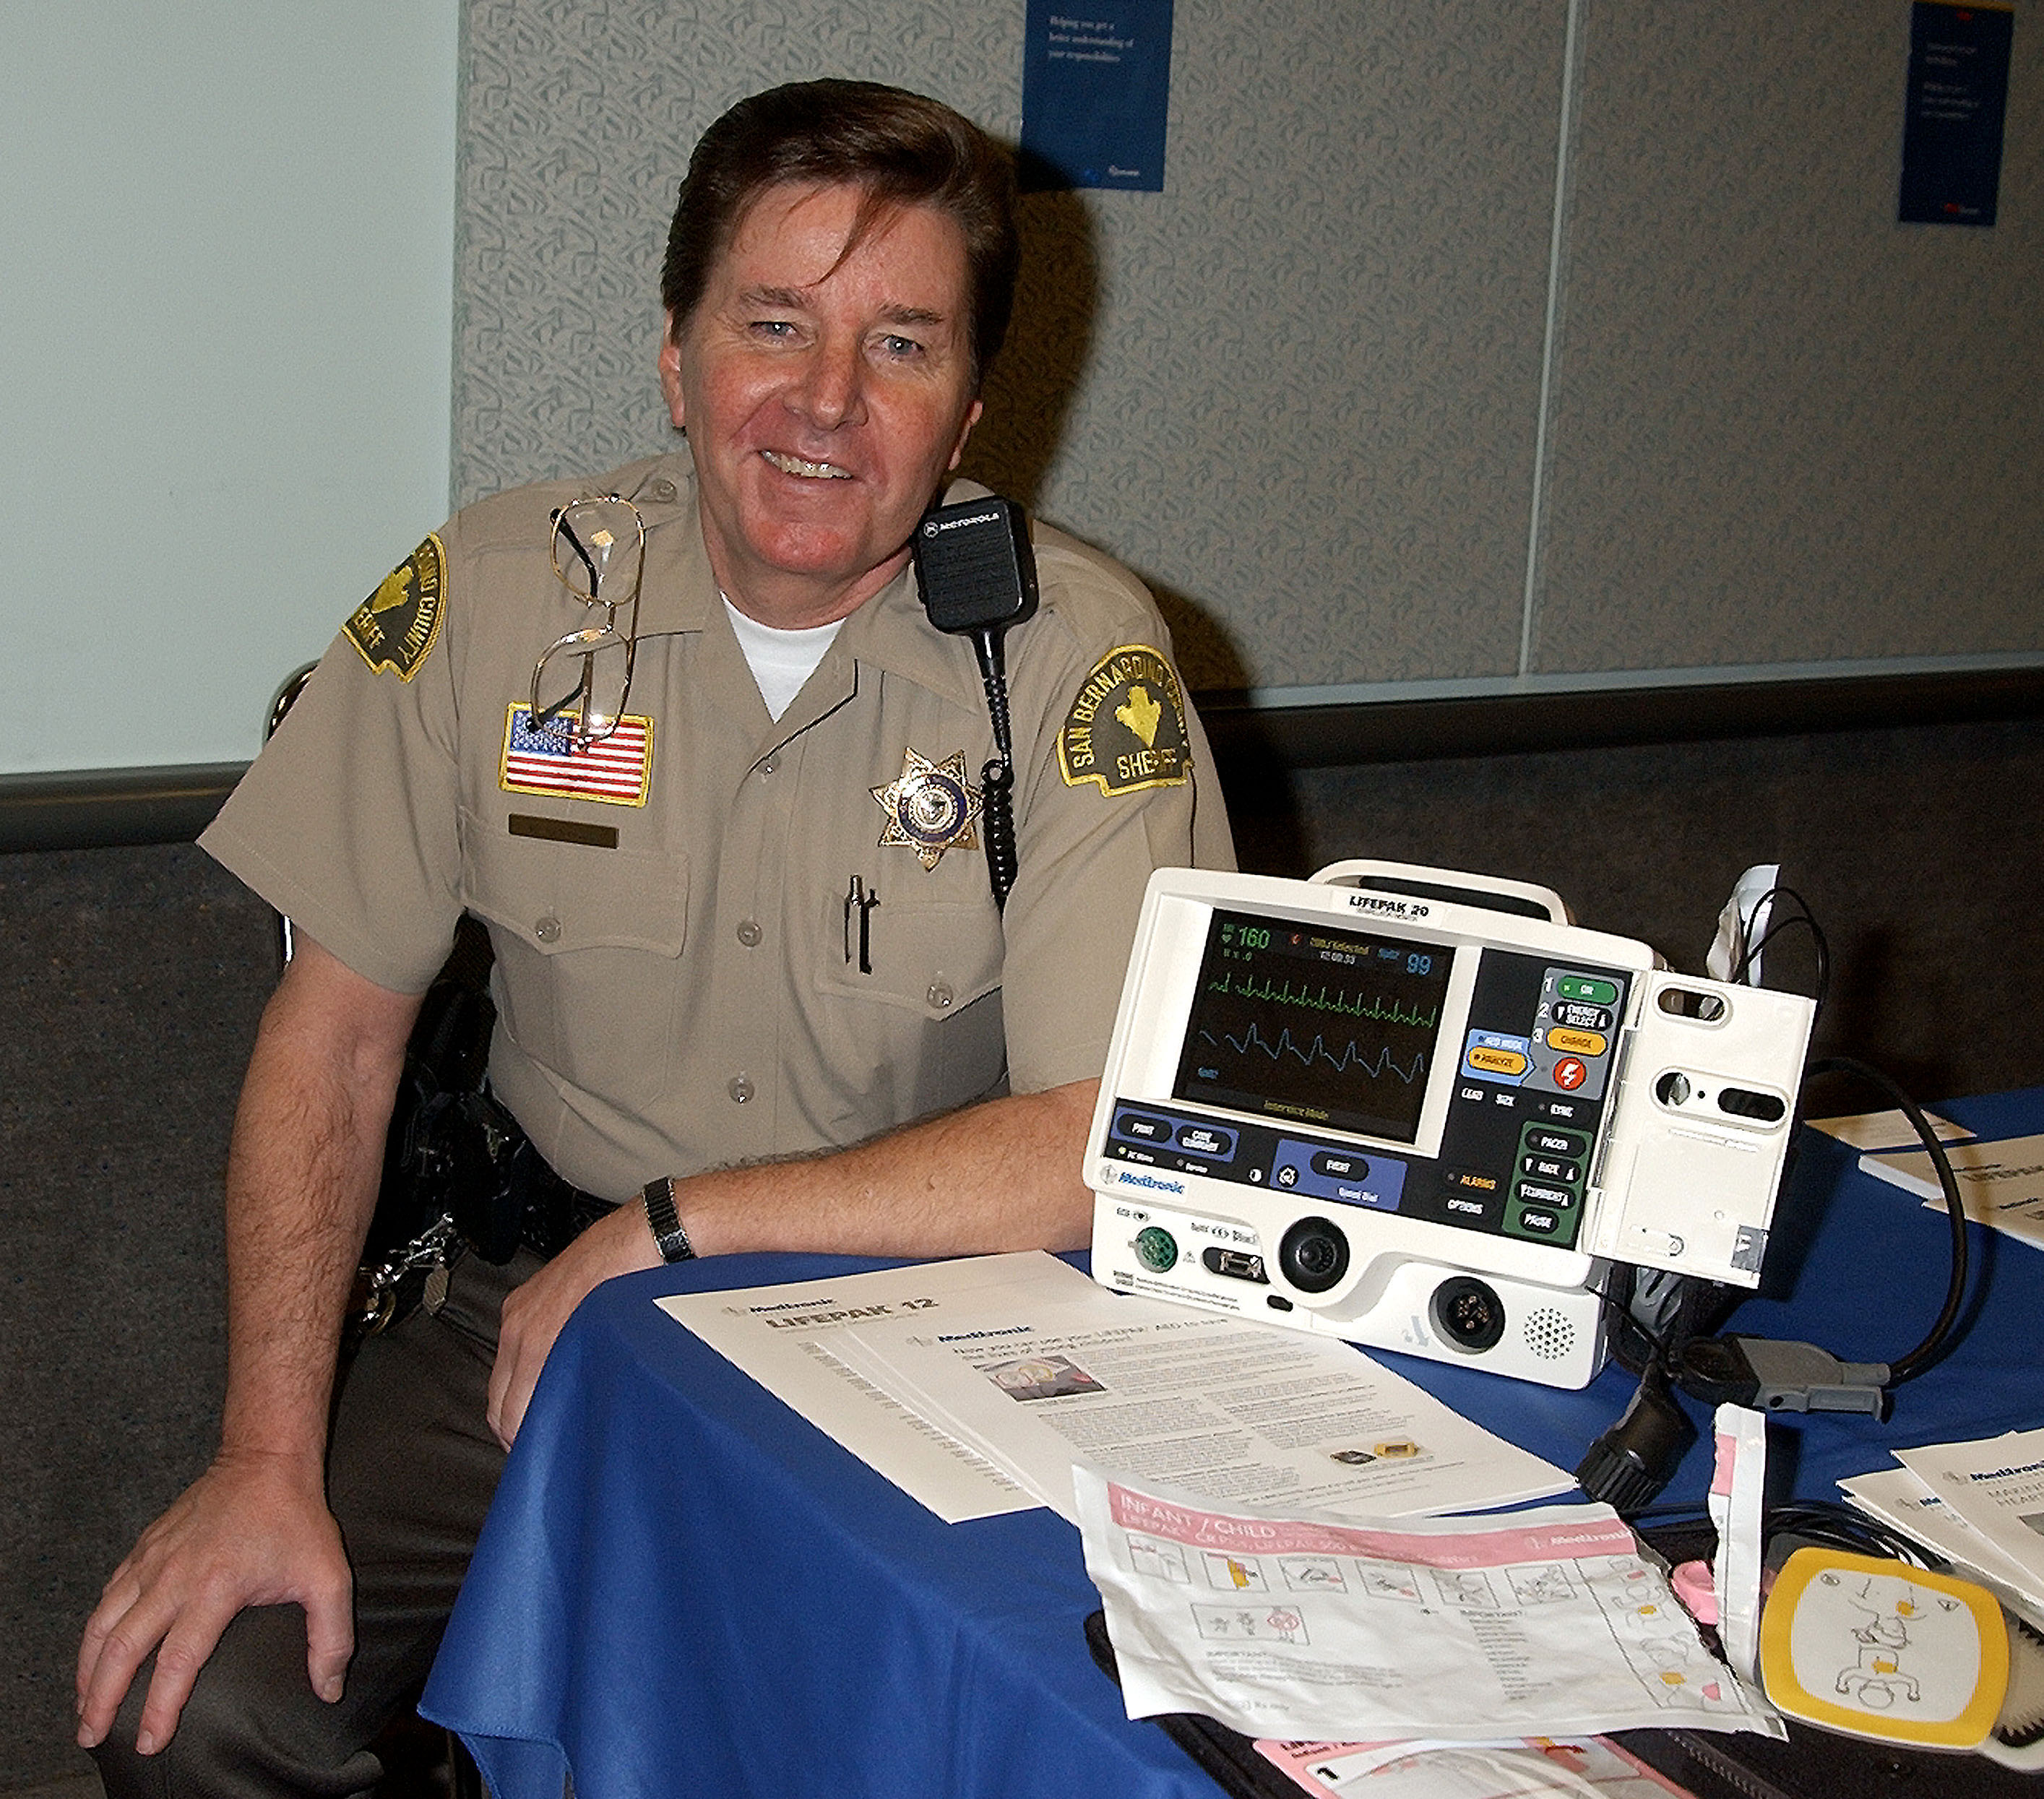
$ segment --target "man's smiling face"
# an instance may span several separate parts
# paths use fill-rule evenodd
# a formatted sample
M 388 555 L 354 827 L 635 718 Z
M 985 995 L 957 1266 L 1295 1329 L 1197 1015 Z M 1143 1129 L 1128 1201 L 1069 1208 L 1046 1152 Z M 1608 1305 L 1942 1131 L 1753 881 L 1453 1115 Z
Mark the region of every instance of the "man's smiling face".
M 845 249 L 864 195 L 854 186 L 778 186 L 767 189 L 745 213 L 689 319 L 670 321 L 659 365 L 674 421 L 688 432 L 712 567 L 733 605 L 763 623 L 790 629 L 843 618 L 893 578 L 905 562 L 912 528 L 958 459 L 981 408 L 974 392 L 965 239 L 949 216 L 921 205 L 882 213 L 848 254 Z

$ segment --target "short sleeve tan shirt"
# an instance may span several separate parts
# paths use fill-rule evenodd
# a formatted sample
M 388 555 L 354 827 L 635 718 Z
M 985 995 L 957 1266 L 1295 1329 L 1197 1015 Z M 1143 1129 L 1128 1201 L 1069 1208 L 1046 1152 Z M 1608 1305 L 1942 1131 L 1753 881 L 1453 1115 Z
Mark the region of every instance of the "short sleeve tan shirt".
M 1158 866 L 1232 867 L 1232 848 L 1204 738 L 1186 710 L 1182 766 L 1089 776 L 1082 718 L 1147 674 L 1134 700 L 1148 726 L 1178 698 L 1164 626 L 1142 587 L 1102 556 L 1042 526 L 1035 531 L 1042 605 L 1008 637 L 1020 871 L 1004 917 L 990 898 L 982 830 L 929 858 L 895 823 L 885 791 L 913 763 L 962 760 L 973 788 L 994 746 L 971 644 L 930 626 L 907 572 L 851 617 L 782 719 L 770 720 L 710 575 L 685 455 L 638 463 L 594 486 L 543 483 L 482 502 L 436 533 L 444 584 L 430 616 L 409 611 L 425 652 L 377 668 L 347 632 L 330 648 L 289 717 L 201 840 L 204 848 L 352 969 L 391 990 L 421 992 L 438 970 L 463 908 L 486 921 L 496 952 L 492 1084 L 556 1170 L 590 1191 L 621 1199 L 653 1176 L 850 1144 L 895 1124 L 1006 1090 L 1039 1091 L 1101 1072 L 1143 890 Z M 553 577 L 547 551 L 551 509 L 597 490 L 632 498 L 648 526 L 638 648 L 628 710 L 645 740 L 601 794 L 532 775 L 513 730 L 539 654 L 589 616 Z

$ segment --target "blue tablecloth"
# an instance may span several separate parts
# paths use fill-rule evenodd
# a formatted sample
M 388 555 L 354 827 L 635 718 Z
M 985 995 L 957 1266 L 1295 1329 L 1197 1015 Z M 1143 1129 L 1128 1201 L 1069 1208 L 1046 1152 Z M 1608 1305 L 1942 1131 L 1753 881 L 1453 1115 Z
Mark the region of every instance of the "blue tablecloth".
M 740 1256 L 627 1277 L 590 1296 L 556 1345 L 509 1464 L 421 1709 L 467 1740 L 498 1799 L 558 1799 L 567 1767 L 580 1799 L 645 1795 L 870 1795 L 928 1799 L 1213 1799 L 1216 1789 L 1159 1730 L 1124 1718 L 1117 1691 L 1089 1659 L 1080 1624 L 1097 1604 L 1074 1529 L 1046 1509 L 947 1526 L 779 1403 L 652 1304 L 660 1294 L 822 1278 L 882 1265 L 842 1256 Z M 1942 1301 L 1947 1224 L 1901 1191 L 1858 1173 L 1854 1154 L 1808 1131 L 1779 1210 L 1768 1291 L 1741 1308 L 1738 1328 L 1814 1341 L 1850 1360 L 1892 1360 L 1916 1343 Z M 1899 1394 L 1889 1422 L 1836 1416 L 1785 1420 L 1773 1439 L 1800 1497 L 1832 1497 L 1836 1478 L 1889 1464 L 1891 1447 L 2044 1424 L 2044 1262 L 2036 1251 L 1974 1228 L 1975 1274 L 1960 1348 Z M 1633 1383 L 1614 1367 L 1582 1393 L 1564 1393 L 1396 1355 L 1383 1359 L 1491 1429 L 1567 1467 L 1624 1407 Z M 1992 1137 L 2044 1128 L 2044 1089 L 1952 1103 L 1945 1113 Z M 1700 1509 L 1709 1453 L 1700 1443 L 1669 1487 L 1669 1501 Z

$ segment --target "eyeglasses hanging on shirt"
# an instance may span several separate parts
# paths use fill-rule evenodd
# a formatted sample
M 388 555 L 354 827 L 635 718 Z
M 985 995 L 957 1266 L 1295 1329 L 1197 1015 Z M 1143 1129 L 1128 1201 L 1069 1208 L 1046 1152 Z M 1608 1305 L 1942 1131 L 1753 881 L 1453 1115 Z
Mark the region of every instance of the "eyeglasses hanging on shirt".
M 555 575 L 574 598 L 601 614 L 601 621 L 563 635 L 540 656 L 534 668 L 531 694 L 532 727 L 567 736 L 578 750 L 603 740 L 616 732 L 628 698 L 633 667 L 645 542 L 645 521 L 633 503 L 616 495 L 575 501 L 551 513 L 551 559 Z M 559 688 L 563 680 L 571 683 L 558 698 L 545 703 L 542 691 Z

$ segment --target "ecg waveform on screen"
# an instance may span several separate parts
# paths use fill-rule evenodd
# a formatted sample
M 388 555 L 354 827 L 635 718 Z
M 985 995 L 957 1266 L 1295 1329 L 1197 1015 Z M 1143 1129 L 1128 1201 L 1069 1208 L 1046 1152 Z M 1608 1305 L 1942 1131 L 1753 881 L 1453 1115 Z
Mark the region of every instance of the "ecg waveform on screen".
M 1291 982 L 1274 982 L 1266 977 L 1259 982 L 1253 975 L 1244 974 L 1238 985 L 1235 971 L 1229 971 L 1209 984 L 1208 993 L 1270 1003 L 1304 1007 L 1379 1022 L 1431 1030 L 1439 1017 L 1438 1008 L 1424 1012 L 1416 1008 L 1408 1009 L 1376 995 L 1367 1001 L 1349 999 L 1344 989 L 1330 998 L 1325 984 L 1315 991 L 1304 986 L 1295 989 Z
M 1252 1021 L 1243 1038 L 1201 1030 L 1199 1036 L 1209 1044 L 1224 1043 L 1239 1055 L 1246 1056 L 1253 1049 L 1263 1052 L 1274 1063 L 1288 1053 L 1308 1067 L 1324 1062 L 1338 1075 L 1358 1069 L 1374 1079 L 1393 1074 L 1409 1086 L 1423 1078 L 1426 1062 L 1424 1052 L 1415 1055 L 1409 1071 L 1396 1062 L 1388 1045 L 1374 1060 L 1351 1039 L 1338 1053 L 1327 1049 L 1324 1036 L 1317 1033 L 1304 1048 L 1293 1040 L 1289 1027 L 1282 1028 L 1274 1045 L 1263 1037 L 1256 1023 Z

